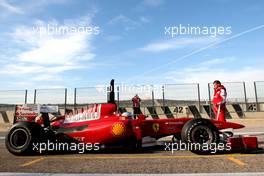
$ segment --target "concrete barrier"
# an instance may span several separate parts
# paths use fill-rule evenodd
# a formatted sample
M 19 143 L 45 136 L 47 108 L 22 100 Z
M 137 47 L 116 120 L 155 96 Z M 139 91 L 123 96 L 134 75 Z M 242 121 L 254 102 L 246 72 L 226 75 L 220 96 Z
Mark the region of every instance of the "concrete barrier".
M 11 127 L 13 123 L 14 115 L 14 111 L 0 111 L 0 131 L 5 131 Z

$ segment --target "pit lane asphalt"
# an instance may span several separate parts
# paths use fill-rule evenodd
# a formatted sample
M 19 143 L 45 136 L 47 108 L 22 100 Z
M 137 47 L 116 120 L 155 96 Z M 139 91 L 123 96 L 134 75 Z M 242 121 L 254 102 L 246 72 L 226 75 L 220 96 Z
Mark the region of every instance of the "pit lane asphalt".
M 5 147 L 4 140 L 0 138 L 0 172 L 38 173 L 150 173 L 154 174 L 161 173 L 212 173 L 257 172 L 264 172 L 264 151 L 259 151 L 258 153 L 250 154 L 244 154 L 238 153 L 230 154 L 208 155 L 195 155 L 188 151 L 177 151 L 172 154 L 170 151 L 164 151 L 164 146 L 158 147 L 153 147 L 146 149 L 139 153 L 123 150 L 105 151 L 81 154 L 55 154 L 35 156 L 14 156 L 7 151 Z M 259 143 L 263 144 L 263 137 Z M 0 133 L 0 136 L 4 136 L 4 133 Z

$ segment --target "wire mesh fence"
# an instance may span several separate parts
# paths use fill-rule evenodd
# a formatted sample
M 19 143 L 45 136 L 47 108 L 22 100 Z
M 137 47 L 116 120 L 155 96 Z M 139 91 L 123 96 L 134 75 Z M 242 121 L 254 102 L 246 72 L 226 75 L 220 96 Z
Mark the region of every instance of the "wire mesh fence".
M 132 99 L 136 94 L 140 97 L 142 106 L 151 106 L 153 105 L 154 95 L 154 87 L 151 85 L 117 85 L 117 100 L 119 105 L 122 106 L 128 106 L 128 107 L 132 106 L 131 101 L 132 103 Z M 157 94 L 158 96 L 158 92 L 157 90 Z
M 67 89 L 66 89 L 60 88 L 62 89 L 35 89 L 34 94 L 34 104 L 66 104 L 67 102 Z
M 75 88 L 74 95 L 74 103 L 75 105 L 82 104 L 102 103 L 106 103 L 107 101 L 107 87 L 105 86 L 98 86 L 94 87 L 91 87 Z
M 200 95 L 199 88 L 199 84 L 167 84 L 165 85 L 164 86 L 164 100 L 166 105 L 170 104 L 171 101 L 177 102 L 185 102 L 189 104 L 195 104 L 199 102 L 200 102 Z
M 255 82 L 255 87 L 256 97 L 256 101 L 259 103 L 264 103 L 264 81 L 257 81 L 259 82 Z
M 245 83 L 243 82 L 225 82 L 221 84 L 223 84 L 227 91 L 227 104 L 240 103 L 247 103 L 246 90 Z M 212 99 L 214 94 L 214 90 L 213 83 L 209 83 L 208 85 L 209 97 L 210 101 Z
M 22 104 L 27 103 L 27 91 L 25 90 L 1 90 L 0 93 L 0 104 Z
M 202 92 L 208 92 L 207 97 L 202 96 L 202 101 L 200 95 L 200 84 L 176 84 L 154 85 L 132 85 L 116 84 L 115 88 L 116 96 L 116 103 L 120 106 L 132 107 L 132 99 L 137 93 L 141 99 L 141 106 L 145 107 L 164 106 L 191 105 L 198 105 L 199 109 L 203 105 L 211 101 L 214 93 L 213 84 L 209 82 L 208 88 L 202 87 Z M 92 87 L 76 88 L 72 91 L 63 88 L 59 89 L 46 89 L 24 90 L 0 90 L 0 104 L 24 104 L 26 103 L 64 105 L 78 105 L 98 103 L 107 103 L 108 86 L 100 85 L 101 86 Z M 254 83 L 254 89 L 250 90 L 250 98 L 247 97 L 246 87 L 244 82 L 227 82 L 223 83 L 227 90 L 227 104 L 242 104 L 250 106 L 261 107 L 258 105 L 264 103 L 264 81 L 259 81 Z M 264 110 L 264 104 L 263 108 L 258 108 L 258 110 Z

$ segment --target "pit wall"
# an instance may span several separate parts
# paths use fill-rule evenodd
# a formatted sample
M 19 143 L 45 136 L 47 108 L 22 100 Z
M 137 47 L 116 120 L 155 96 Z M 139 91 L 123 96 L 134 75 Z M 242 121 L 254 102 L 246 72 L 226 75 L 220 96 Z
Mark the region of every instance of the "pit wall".
M 163 106 L 145 107 L 141 107 L 140 109 L 142 114 L 143 114 L 147 115 L 149 119 L 153 118 L 154 119 L 175 118 L 185 117 L 189 117 L 194 118 L 192 117 L 205 118 L 215 118 L 215 116 L 213 111 L 213 107 L 210 105 L 196 105 L 198 104 L 190 105 L 181 104 L 183 105 L 176 104 L 178 105 Z M 262 111 L 257 111 L 257 109 L 251 109 L 251 104 L 229 104 L 227 105 L 226 106 L 227 110 L 226 111 L 226 118 L 229 119 L 245 119 L 252 118 L 257 119 L 259 118 L 264 119 L 264 104 L 260 104 L 260 110 Z M 133 112 L 133 108 L 131 107 L 122 107 L 119 109 L 121 113 L 124 112 Z

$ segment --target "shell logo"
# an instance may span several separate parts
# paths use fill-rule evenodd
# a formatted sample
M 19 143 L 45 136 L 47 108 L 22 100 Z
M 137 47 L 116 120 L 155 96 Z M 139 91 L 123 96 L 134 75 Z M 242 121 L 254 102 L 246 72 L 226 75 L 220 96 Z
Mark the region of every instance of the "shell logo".
M 120 136 L 124 135 L 125 131 L 125 127 L 123 123 L 115 123 L 112 127 L 112 132 L 114 136 Z

